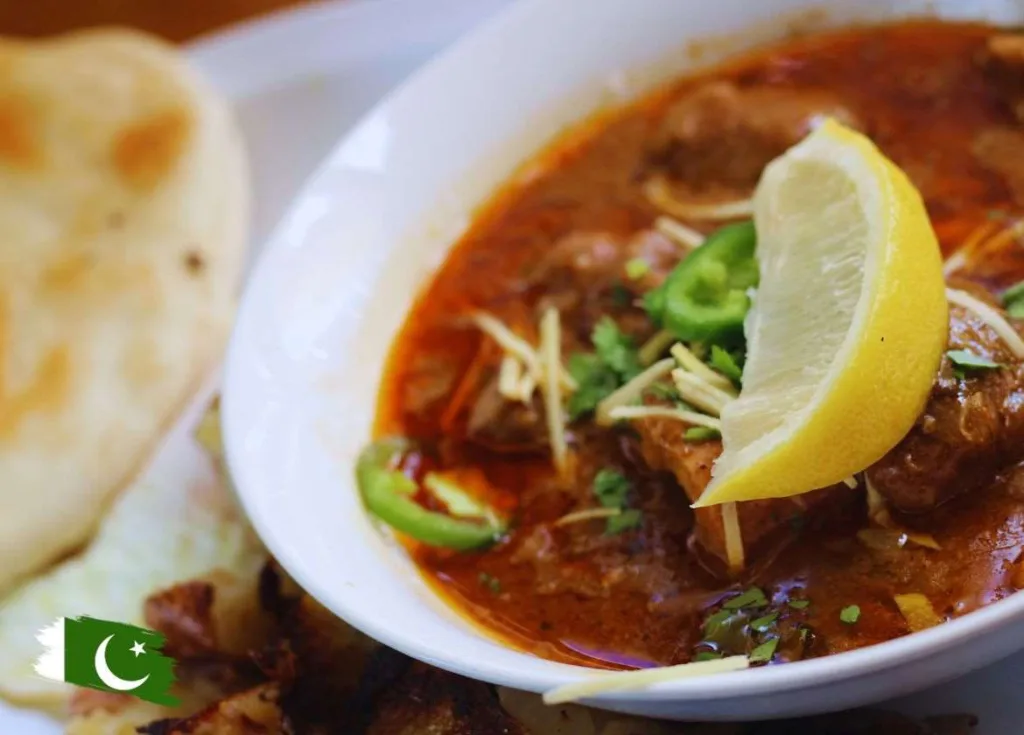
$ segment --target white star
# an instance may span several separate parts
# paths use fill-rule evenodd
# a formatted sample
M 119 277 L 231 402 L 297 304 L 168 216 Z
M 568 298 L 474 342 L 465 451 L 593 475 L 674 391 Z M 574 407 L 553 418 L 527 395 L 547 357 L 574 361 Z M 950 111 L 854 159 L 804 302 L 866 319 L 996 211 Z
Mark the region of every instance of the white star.
M 137 658 L 141 654 L 145 653 L 144 644 L 137 641 L 135 641 L 133 647 L 132 645 L 131 650 Z

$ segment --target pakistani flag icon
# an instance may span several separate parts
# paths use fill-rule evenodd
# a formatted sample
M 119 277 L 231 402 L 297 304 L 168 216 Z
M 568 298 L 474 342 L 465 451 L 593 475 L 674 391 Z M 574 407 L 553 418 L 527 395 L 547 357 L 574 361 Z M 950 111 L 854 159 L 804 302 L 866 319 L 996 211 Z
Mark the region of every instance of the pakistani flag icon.
M 74 618 L 60 618 L 36 636 L 45 649 L 35 664 L 36 673 L 46 678 L 102 691 L 127 694 L 160 705 L 175 706 L 179 701 L 169 693 L 175 680 L 174 671 L 175 660 L 160 653 L 166 638 L 157 632 L 128 624 L 86 617 Z

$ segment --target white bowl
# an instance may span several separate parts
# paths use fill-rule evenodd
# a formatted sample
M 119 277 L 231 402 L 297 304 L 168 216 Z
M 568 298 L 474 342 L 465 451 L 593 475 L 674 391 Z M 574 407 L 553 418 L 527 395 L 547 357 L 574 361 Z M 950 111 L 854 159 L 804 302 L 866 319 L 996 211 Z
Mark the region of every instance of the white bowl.
M 286 569 L 327 607 L 364 632 L 413 657 L 471 677 L 537 692 L 580 678 L 587 670 L 519 653 L 476 629 L 436 598 L 398 545 L 369 521 L 358 500 L 352 462 L 370 436 L 380 376 L 388 348 L 414 297 L 468 220 L 465 216 L 557 131 L 604 104 L 631 96 L 685 71 L 692 61 L 687 42 L 712 36 L 733 38 L 715 46 L 718 55 L 779 36 L 796 22 L 832 25 L 850 21 L 926 13 L 1020 23 L 1024 10 L 1016 2 L 894 2 L 890 0 L 835 0 L 822 12 L 799 13 L 823 6 L 800 0 L 693 0 L 524 0 L 427 67 L 371 113 L 340 142 L 279 227 L 247 290 L 229 354 L 223 407 L 228 458 L 239 492 L 258 532 Z M 734 719 L 799 714 L 848 707 L 899 695 L 955 677 L 1024 647 L 1024 595 L 1016 596 L 935 629 L 851 653 L 768 668 L 662 684 L 642 692 L 611 694 L 590 702 L 605 708 L 671 718 Z

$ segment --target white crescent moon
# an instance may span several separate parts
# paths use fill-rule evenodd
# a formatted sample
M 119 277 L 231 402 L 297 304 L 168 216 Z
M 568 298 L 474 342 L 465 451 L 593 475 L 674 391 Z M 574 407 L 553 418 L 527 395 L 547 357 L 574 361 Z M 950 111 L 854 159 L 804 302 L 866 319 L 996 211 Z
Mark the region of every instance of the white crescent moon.
M 116 691 L 126 692 L 136 689 L 148 680 L 149 674 L 137 680 L 126 680 L 119 677 L 112 672 L 107 663 L 106 652 L 109 642 L 115 636 L 111 635 L 104 639 L 96 651 L 94 659 L 94 664 L 98 677 L 108 687 Z

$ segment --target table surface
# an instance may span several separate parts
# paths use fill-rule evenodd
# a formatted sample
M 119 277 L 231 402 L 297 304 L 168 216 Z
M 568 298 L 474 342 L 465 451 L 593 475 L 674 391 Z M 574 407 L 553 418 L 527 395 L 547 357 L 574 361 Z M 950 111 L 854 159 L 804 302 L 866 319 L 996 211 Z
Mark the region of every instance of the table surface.
M 0 34 L 18 36 L 42 36 L 80 28 L 107 25 L 127 25 L 157 34 L 175 42 L 187 41 L 237 22 L 285 8 L 309 3 L 313 0 L 0 0 Z

